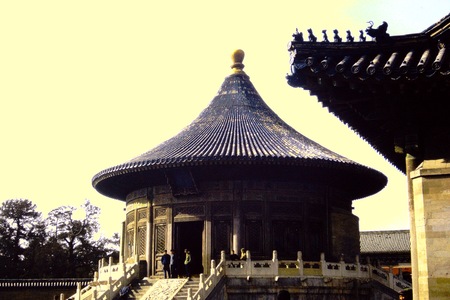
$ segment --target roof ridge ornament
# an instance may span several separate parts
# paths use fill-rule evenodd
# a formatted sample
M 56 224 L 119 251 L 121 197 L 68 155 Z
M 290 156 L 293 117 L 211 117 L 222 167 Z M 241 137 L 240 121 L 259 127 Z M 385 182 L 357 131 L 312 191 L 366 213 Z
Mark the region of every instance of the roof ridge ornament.
M 233 70 L 233 74 L 241 74 L 246 75 L 246 74 L 243 70 L 245 66 L 243 63 L 242 63 L 245 56 L 245 52 L 243 50 L 239 49 L 238 49 L 234 51 L 231 56 L 233 63 L 231 66 L 232 70 Z
M 381 25 L 376 28 L 373 28 L 374 23 L 373 21 L 369 21 L 367 22 L 370 26 L 365 29 L 367 30 L 365 30 L 367 34 L 368 35 L 375 39 L 376 42 L 385 42 L 389 40 L 390 36 L 387 32 L 388 24 L 386 21 L 383 21 Z

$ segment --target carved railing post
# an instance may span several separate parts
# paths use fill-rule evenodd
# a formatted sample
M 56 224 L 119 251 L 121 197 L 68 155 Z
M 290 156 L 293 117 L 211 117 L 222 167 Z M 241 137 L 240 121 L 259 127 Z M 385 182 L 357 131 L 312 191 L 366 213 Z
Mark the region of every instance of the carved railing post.
M 273 250 L 273 255 L 272 260 L 273 264 L 272 269 L 274 277 L 275 276 L 277 276 L 279 272 L 279 268 L 277 252 L 276 250 Z
M 340 275 L 343 276 L 343 274 L 346 269 L 345 270 L 345 265 L 344 254 L 341 254 L 339 264 L 340 262 Z
M 81 298 L 81 282 L 78 282 L 77 285 L 76 295 L 75 298 L 76 300 L 80 300 Z
M 188 288 L 187 293 L 187 298 L 185 299 L 189 300 L 192 300 L 192 293 L 191 288 Z
M 108 267 L 109 277 L 113 276 L 112 275 L 112 265 L 113 259 L 112 261 L 112 256 L 110 256 L 108 262 Z
M 361 276 L 361 268 L 360 259 L 359 255 L 356 255 L 355 260 L 357 267 L 357 277 L 360 278 Z
M 325 276 L 327 270 L 326 269 L 325 253 L 322 252 L 320 255 L 320 262 L 321 266 L 322 276 Z
M 299 276 L 303 276 L 304 274 L 304 269 L 302 256 L 302 252 L 300 251 L 298 251 L 297 254 L 297 259 L 299 266 Z
M 60 300 L 65 300 L 65 296 L 64 293 L 61 293 L 60 296 Z
M 252 271 L 251 254 L 249 250 L 247 250 L 246 253 L 246 274 L 247 276 L 251 276 Z
M 216 281 L 217 277 L 217 272 L 216 267 L 215 260 L 211 260 L 211 264 L 210 273 L 213 283 L 213 285 L 215 285 L 217 280 Z
M 222 250 L 221 253 L 221 262 L 225 261 L 226 259 L 226 255 L 224 250 Z
M 201 299 L 204 299 L 205 291 L 205 282 L 204 275 L 203 273 L 199 275 L 199 288 Z

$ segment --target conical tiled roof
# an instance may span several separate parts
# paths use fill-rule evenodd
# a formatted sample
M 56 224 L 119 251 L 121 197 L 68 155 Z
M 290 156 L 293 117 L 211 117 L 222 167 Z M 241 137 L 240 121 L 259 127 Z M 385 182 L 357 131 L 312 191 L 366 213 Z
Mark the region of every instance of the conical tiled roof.
M 161 176 L 161 170 L 173 168 L 206 166 L 211 165 L 262 165 L 309 166 L 359 169 L 371 173 L 377 173 L 375 177 L 379 177 L 378 191 L 386 182 L 385 177 L 381 174 L 356 163 L 325 148 L 297 132 L 276 115 L 266 104 L 260 96 L 247 76 L 242 70 L 243 66 L 242 62 L 243 52 L 235 52 L 234 73 L 227 77 L 217 94 L 206 109 L 188 126 L 178 134 L 155 148 L 123 164 L 104 170 L 93 177 L 93 186 L 103 194 L 117 198 L 123 198 L 127 194 L 141 185 L 135 182 L 142 182 L 142 188 L 149 184 L 155 176 Z

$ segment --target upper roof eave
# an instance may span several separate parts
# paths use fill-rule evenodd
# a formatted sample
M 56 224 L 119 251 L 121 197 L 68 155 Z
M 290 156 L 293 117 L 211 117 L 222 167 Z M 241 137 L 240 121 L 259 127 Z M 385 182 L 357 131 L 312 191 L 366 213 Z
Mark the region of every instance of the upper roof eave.
M 303 52 L 308 52 L 312 54 L 345 54 L 347 53 L 352 54 L 367 53 L 385 51 L 391 51 L 396 48 L 404 48 L 413 46 L 414 47 L 421 46 L 432 41 L 431 36 L 421 33 L 417 33 L 413 34 L 410 34 L 398 36 L 392 36 L 388 42 L 383 43 L 379 43 L 375 41 L 357 42 L 345 42 L 337 43 L 331 42 L 327 43 L 321 42 L 313 42 L 305 41 L 301 42 L 297 41 L 291 41 L 288 46 L 288 50 L 291 51 L 297 50 Z
M 176 160 L 160 164 L 157 162 L 141 162 L 126 163 L 109 168 L 102 171 L 95 175 L 92 180 L 92 185 L 97 191 L 106 196 L 124 201 L 128 194 L 135 190 L 160 184 L 166 180 L 165 173 L 173 169 L 182 168 L 186 168 L 192 171 L 204 168 L 223 168 L 227 166 L 234 168 L 239 166 L 240 174 L 245 173 L 243 168 L 247 167 L 251 168 L 268 167 L 272 170 L 284 170 L 283 173 L 290 178 L 295 178 L 305 176 L 309 178 L 314 175 L 310 172 L 314 169 L 329 175 L 331 182 L 338 184 L 341 188 L 348 186 L 348 193 L 352 195 L 353 199 L 360 199 L 370 195 L 379 191 L 387 184 L 387 177 L 381 173 L 366 166 L 351 162 L 344 163 L 337 161 L 318 159 L 284 158 L 261 158 L 257 160 L 251 160 L 242 158 L 232 158 L 217 160 L 211 160 L 191 159 L 187 161 Z M 257 173 L 264 177 L 264 172 Z M 319 176 L 324 180 L 325 176 Z M 365 181 L 354 184 L 361 180 Z M 341 176 L 337 176 L 338 172 Z
M 377 42 L 373 40 L 361 42 L 327 42 L 319 41 L 311 42 L 306 40 L 302 41 L 296 41 L 295 39 L 288 44 L 288 50 L 300 49 L 303 51 L 307 51 L 324 53 L 324 51 L 328 53 L 338 52 L 342 53 L 348 51 L 349 53 L 369 51 L 367 52 L 376 51 L 391 50 L 397 48 L 412 47 L 420 47 L 438 40 L 442 37 L 448 38 L 448 33 L 450 30 L 450 13 L 448 15 L 428 28 L 421 32 L 394 36 L 390 36 L 386 41 L 381 42 Z

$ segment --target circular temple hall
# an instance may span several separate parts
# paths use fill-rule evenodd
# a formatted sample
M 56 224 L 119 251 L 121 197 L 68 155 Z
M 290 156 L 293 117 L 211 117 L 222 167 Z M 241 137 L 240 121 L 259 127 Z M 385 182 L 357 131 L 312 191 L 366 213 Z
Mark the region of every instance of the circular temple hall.
M 250 251 L 252 259 L 266 259 L 272 257 L 272 251 L 276 250 L 280 259 L 296 259 L 298 251 L 302 251 L 303 260 L 319 260 L 321 252 L 331 260 L 338 260 L 343 256 L 350 261 L 360 252 L 359 231 L 359 220 L 352 212 L 352 201 L 377 193 L 386 185 L 387 179 L 383 174 L 330 151 L 299 133 L 277 116 L 262 99 L 244 71 L 243 50 L 236 50 L 233 54 L 232 73 L 226 77 L 215 97 L 193 122 L 174 137 L 145 153 L 122 164 L 106 169 L 95 175 L 92 181 L 96 190 L 106 196 L 126 202 L 126 219 L 124 223 L 121 246 L 121 254 L 126 259 L 138 258 L 149 276 L 162 274 L 161 257 L 165 250 L 174 249 L 181 258 L 185 248 L 192 253 L 192 273 L 203 273 L 211 267 L 211 260 L 219 258 L 221 250 L 239 252 L 242 247 Z

